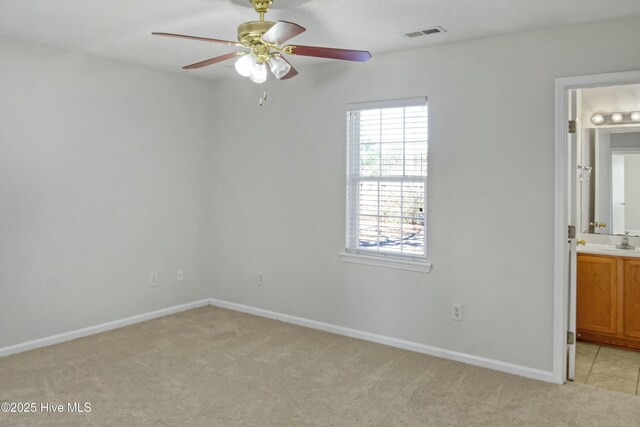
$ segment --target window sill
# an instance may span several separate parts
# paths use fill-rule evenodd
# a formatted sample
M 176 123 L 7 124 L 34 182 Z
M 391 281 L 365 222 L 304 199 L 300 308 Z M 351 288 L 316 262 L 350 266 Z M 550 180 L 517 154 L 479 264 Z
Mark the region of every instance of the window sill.
M 406 260 L 395 258 L 372 255 L 357 254 L 351 253 L 343 252 L 339 254 L 344 262 L 362 264 L 404 270 L 428 273 L 431 269 L 432 265 L 428 260 L 422 261 L 418 261 Z

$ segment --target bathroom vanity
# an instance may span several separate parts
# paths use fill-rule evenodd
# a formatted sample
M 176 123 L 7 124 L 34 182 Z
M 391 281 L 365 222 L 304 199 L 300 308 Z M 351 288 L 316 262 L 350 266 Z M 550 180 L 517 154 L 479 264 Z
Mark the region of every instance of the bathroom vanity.
M 618 250 L 613 246 L 588 244 L 580 249 L 577 258 L 577 336 L 580 340 L 640 350 L 640 250 Z
M 576 292 L 576 333 L 579 340 L 640 350 L 640 165 L 640 126 L 620 126 L 583 128 L 576 155 L 576 226 L 578 233 Z

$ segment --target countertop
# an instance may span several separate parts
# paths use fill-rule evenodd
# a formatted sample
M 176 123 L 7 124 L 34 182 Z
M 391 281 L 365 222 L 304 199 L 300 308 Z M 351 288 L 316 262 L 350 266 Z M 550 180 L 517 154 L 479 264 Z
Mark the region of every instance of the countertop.
M 596 254 L 601 255 L 616 256 L 632 258 L 640 258 L 640 249 L 636 248 L 635 250 L 617 249 L 615 245 L 594 244 L 588 243 L 585 245 L 577 245 L 577 252 L 579 253 Z

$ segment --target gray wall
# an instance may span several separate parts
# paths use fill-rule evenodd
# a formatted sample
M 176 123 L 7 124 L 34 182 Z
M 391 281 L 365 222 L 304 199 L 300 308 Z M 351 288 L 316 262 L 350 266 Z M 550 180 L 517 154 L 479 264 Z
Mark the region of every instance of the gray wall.
M 209 151 L 212 145 L 210 117 L 216 114 L 211 84 L 171 74 L 0 38 L 0 348 L 2 347 L 208 297 L 210 293 L 205 260 L 207 246 L 201 235 L 210 222 L 203 199 L 210 185 Z M 150 272 L 160 273 L 160 286 L 152 289 L 148 286 Z M 185 282 L 176 284 L 176 268 L 185 268 Z
M 221 112 L 218 139 L 212 158 L 214 177 L 211 206 L 215 208 L 213 234 L 214 297 L 285 313 L 548 371 L 552 371 L 554 168 L 554 79 L 558 77 L 640 69 L 640 52 L 634 43 L 640 36 L 640 20 L 623 20 L 480 39 L 448 45 L 375 56 L 368 64 L 333 63 L 316 68 L 300 67 L 301 75 L 285 83 L 271 82 L 267 107 L 257 108 L 259 89 L 238 78 L 219 84 L 215 90 L 229 105 Z M 346 103 L 428 95 L 430 101 L 430 136 L 428 199 L 428 251 L 434 270 L 427 274 L 342 263 L 339 254 L 344 248 L 345 221 Z M 450 307 L 453 302 L 464 304 L 464 323 L 450 321 Z M 265 272 L 265 287 L 257 287 L 257 271 Z
M 625 200 L 626 204 L 625 209 L 625 229 L 633 235 L 640 235 L 640 154 L 625 154 Z
M 578 184 L 580 189 L 579 199 L 580 211 L 580 218 L 578 218 L 579 228 L 579 233 L 589 233 L 590 228 L 589 224 L 595 222 L 593 217 L 595 210 L 595 184 L 597 171 L 595 169 L 595 129 L 582 129 L 581 142 L 581 160 L 578 161 L 581 165 L 592 168 L 588 181 L 583 177 L 583 181 Z
M 615 133 L 612 131 L 616 128 L 610 128 L 611 132 L 611 149 L 640 149 L 640 132 L 631 132 Z

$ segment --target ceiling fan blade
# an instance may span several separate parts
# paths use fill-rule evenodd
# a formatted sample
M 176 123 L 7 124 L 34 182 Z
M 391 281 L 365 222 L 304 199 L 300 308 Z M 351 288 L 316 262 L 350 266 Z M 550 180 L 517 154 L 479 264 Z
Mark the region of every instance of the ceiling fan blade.
M 300 34 L 306 31 L 305 28 L 297 24 L 285 21 L 277 21 L 267 32 L 263 34 L 262 39 L 267 42 L 272 44 L 279 45 Z
M 279 80 L 287 80 L 292 78 L 298 75 L 299 73 L 296 69 L 292 67 L 288 73 Z
M 360 62 L 366 62 L 371 58 L 371 54 L 367 51 L 362 51 L 342 49 L 310 46 L 301 46 L 289 45 L 284 48 L 284 52 L 290 54 L 302 56 L 307 56 L 332 59 L 346 60 Z
M 189 65 L 183 67 L 183 69 L 198 69 L 210 65 L 227 60 L 240 56 L 247 54 L 249 52 L 233 52 L 228 54 L 227 54 L 213 58 L 193 64 Z
M 237 42 L 209 38 L 185 35 L 169 33 L 157 32 L 153 32 L 152 35 L 180 38 L 203 41 L 225 44 L 231 46 L 242 46 L 242 44 Z
M 279 80 L 288 80 L 300 74 L 295 68 L 291 67 L 291 70 L 287 73 L 288 74 Z

